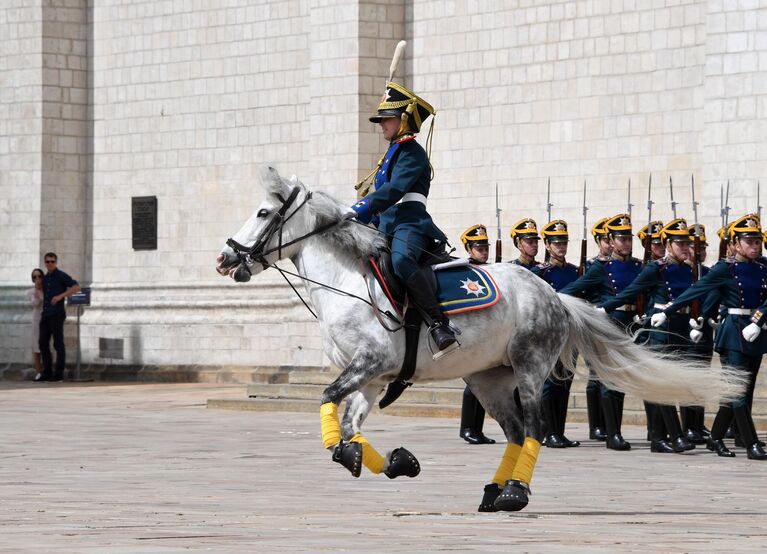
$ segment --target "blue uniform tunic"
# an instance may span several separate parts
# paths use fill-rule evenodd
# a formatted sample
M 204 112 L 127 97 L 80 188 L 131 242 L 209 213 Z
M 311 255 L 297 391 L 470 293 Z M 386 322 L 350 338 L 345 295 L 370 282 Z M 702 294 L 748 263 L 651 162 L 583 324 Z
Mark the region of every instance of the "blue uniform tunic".
M 686 263 L 676 263 L 667 258 L 650 262 L 638 277 L 618 295 L 602 303 L 602 307 L 609 312 L 623 304 L 634 302 L 640 294 L 646 294 L 649 304 L 646 314 L 650 316 L 660 310 L 655 305 L 665 305 L 679 297 L 692 285 L 692 268 Z M 661 328 L 652 328 L 650 342 L 656 345 L 673 345 L 689 347 L 691 343 L 689 339 L 689 315 L 682 313 L 674 313 Z
M 538 264 L 534 259 L 530 264 L 525 264 L 520 258 L 513 260 L 509 263 L 520 266 L 528 270 L 532 271 Z
M 375 189 L 354 206 L 362 222 L 368 222 L 375 216 L 379 217 L 378 229 L 390 238 L 391 244 L 393 269 L 397 277 L 405 281 L 418 269 L 418 262 L 426 250 L 430 250 L 437 242 L 443 242 L 447 240 L 443 232 L 435 225 L 424 204 L 417 201 L 409 201 L 399 202 L 406 193 L 418 193 L 428 197 L 431 177 L 431 168 L 426 152 L 412 136 L 392 142 L 384 157 L 384 161 L 374 180 Z
M 590 302 L 597 304 L 612 298 L 630 284 L 641 271 L 642 262 L 634 257 L 624 260 L 611 258 L 606 260 L 593 262 L 585 272 L 583 276 L 562 288 L 559 293 L 583 297 Z M 633 321 L 636 311 L 620 311 L 616 310 L 608 314 L 616 324 L 625 330 Z M 601 394 L 603 398 L 623 399 L 624 394 L 618 391 L 608 389 L 604 384 L 600 384 Z
M 736 261 L 733 257 L 716 263 L 708 273 L 674 301 L 671 305 L 664 309 L 664 313 L 671 314 L 697 299 L 705 297 L 713 292 L 717 294 L 723 308 L 734 308 L 758 310 L 757 323 L 762 326 L 767 318 L 767 266 L 754 261 Z M 752 316 L 726 313 L 724 319 L 718 329 L 714 345 L 717 352 L 721 353 L 727 350 L 740 352 L 747 356 L 760 356 L 767 352 L 767 332 L 762 332 L 755 342 L 750 343 L 743 339 L 741 332 L 752 321 Z M 704 302 L 704 310 L 708 304 Z
M 555 291 L 559 291 L 572 282 L 578 279 L 578 272 L 577 267 L 572 264 L 568 263 L 561 267 L 557 265 L 549 263 L 544 263 L 534 267 L 531 271 L 552 286 Z

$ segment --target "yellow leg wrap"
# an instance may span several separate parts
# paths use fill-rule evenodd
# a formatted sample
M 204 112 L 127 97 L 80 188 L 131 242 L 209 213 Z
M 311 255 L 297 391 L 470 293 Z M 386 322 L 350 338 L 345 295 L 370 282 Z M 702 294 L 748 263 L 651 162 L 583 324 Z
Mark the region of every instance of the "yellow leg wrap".
M 321 432 L 324 448 L 328 449 L 335 446 L 340 442 L 342 437 L 340 424 L 338 418 L 338 406 L 331 402 L 329 402 L 321 405 L 320 409 L 321 427 Z
M 519 457 L 512 473 L 511 479 L 518 480 L 530 485 L 533 473 L 541 446 L 540 442 L 530 437 L 526 437 Z
M 376 451 L 364 437 L 359 434 L 355 434 L 349 441 L 359 443 L 362 447 L 362 463 L 372 474 L 380 474 L 384 468 L 385 462 L 384 458 Z
M 499 466 L 492 481 L 497 484 L 502 488 L 508 480 L 512 478 L 512 475 L 523 446 L 513 443 L 507 443 L 506 448 Z

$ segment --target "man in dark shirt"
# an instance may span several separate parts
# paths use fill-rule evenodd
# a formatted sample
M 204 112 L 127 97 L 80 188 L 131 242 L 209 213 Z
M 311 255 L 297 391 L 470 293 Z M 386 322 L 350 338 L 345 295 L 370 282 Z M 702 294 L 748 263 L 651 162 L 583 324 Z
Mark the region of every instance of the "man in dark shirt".
M 57 257 L 56 253 L 48 252 L 44 257 L 47 273 L 43 279 L 43 290 L 44 298 L 40 326 L 39 345 L 43 366 L 42 381 L 62 381 L 65 365 L 65 351 L 63 327 L 66 316 L 65 305 L 65 298 L 80 291 L 80 285 L 67 274 L 57 268 Z M 56 369 L 54 374 L 52 370 L 52 355 L 50 349 L 50 340 L 52 336 L 56 353 Z

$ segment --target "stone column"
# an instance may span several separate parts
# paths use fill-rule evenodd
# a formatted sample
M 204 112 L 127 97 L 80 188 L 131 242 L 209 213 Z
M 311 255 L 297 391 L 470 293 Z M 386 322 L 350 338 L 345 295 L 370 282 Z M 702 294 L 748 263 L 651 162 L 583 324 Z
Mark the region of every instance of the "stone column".
M 87 237 L 86 231 L 90 218 L 87 200 L 89 134 L 88 117 L 88 55 L 87 48 L 88 26 L 88 0 L 71 0 L 67 2 L 42 2 L 42 80 L 41 179 L 40 183 L 41 201 L 40 210 L 41 214 L 39 252 L 56 251 L 61 261 L 61 268 L 80 281 L 86 276 L 85 256 Z

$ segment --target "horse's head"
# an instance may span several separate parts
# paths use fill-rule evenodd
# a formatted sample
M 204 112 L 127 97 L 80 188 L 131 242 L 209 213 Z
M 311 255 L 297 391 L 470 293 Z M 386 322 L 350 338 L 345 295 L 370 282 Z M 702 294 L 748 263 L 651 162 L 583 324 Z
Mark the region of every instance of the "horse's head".
M 292 256 L 299 245 L 288 244 L 296 238 L 311 231 L 308 227 L 311 223 L 308 210 L 302 208 L 312 195 L 295 176 L 290 179 L 283 179 L 273 167 L 267 167 L 262 171 L 261 180 L 266 193 L 265 198 L 239 231 L 229 240 L 217 257 L 216 270 L 222 275 L 232 277 L 235 281 L 244 282 L 278 260 Z

